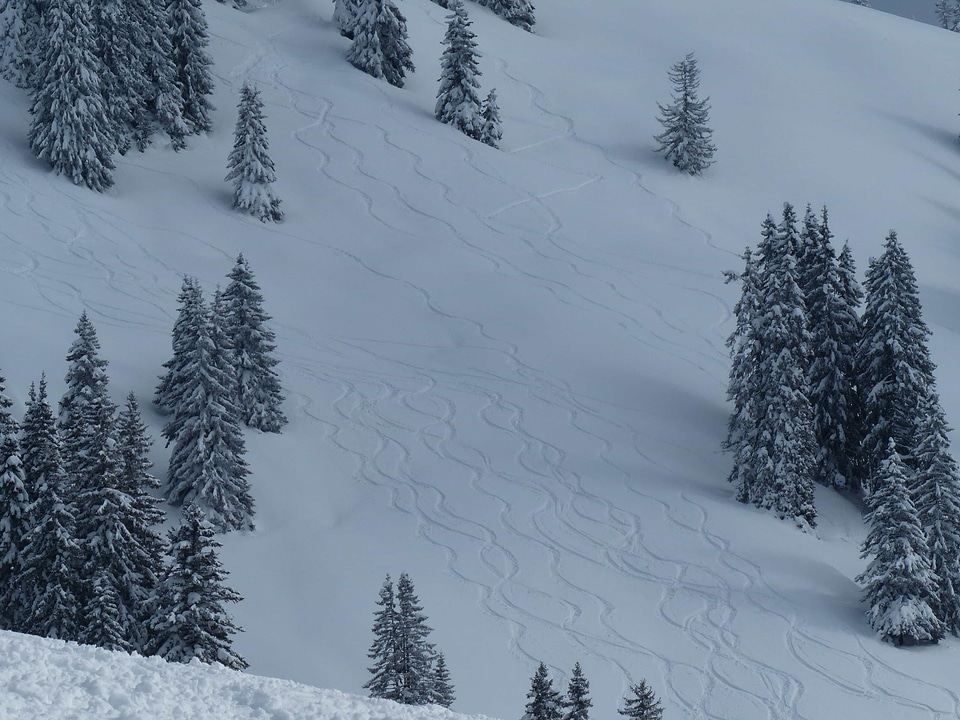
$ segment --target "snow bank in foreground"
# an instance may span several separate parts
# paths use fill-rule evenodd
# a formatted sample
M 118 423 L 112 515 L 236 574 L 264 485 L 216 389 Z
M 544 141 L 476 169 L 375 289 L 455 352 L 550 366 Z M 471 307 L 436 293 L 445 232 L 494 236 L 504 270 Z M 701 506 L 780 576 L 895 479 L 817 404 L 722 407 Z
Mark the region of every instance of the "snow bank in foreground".
M 436 706 L 410 707 L 387 701 L 365 699 L 331 690 L 322 690 L 284 680 L 260 677 L 200 664 L 183 665 L 91 647 L 0 631 L 0 717 L 4 720 L 138 720 L 145 717 L 154 720 L 328 720 L 452 720 L 466 717 Z

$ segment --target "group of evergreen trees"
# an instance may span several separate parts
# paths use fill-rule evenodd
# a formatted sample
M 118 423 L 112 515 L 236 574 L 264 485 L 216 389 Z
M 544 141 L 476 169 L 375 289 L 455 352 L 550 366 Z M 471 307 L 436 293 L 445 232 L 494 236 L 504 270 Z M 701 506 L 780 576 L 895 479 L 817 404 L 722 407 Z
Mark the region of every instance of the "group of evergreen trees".
M 496 148 L 502 136 L 500 115 L 495 90 L 491 90 L 483 102 L 479 100 L 477 78 L 480 74 L 475 36 L 469 28 L 471 24 L 461 0 L 450 0 L 442 4 L 451 10 L 443 43 L 446 47 L 441 58 L 441 74 L 435 113 L 438 120 L 451 125 L 470 137 Z M 347 58 L 358 69 L 401 88 L 407 71 L 414 71 L 405 18 L 391 0 L 336 0 L 334 18 L 342 35 L 353 40 Z M 525 0 L 497 1 L 487 4 L 503 9 L 529 3 Z
M 589 683 L 585 677 L 579 662 L 575 664 L 569 680 L 566 695 L 562 695 L 554 687 L 545 664 L 541 661 L 531 681 L 531 687 L 527 695 L 528 700 L 522 720 L 589 720 L 589 710 L 592 705 L 592 701 L 589 696 Z M 629 694 L 623 699 L 623 708 L 618 710 L 619 714 L 634 720 L 662 720 L 662 708 L 658 699 L 644 680 L 639 683 L 631 685 Z
M 253 529 L 253 500 L 250 496 L 241 423 L 265 432 L 278 432 L 287 421 L 281 409 L 283 399 L 276 371 L 274 333 L 265 325 L 270 318 L 262 308 L 263 297 L 245 258 L 241 254 L 229 275 L 230 282 L 223 292 L 216 291 L 210 308 L 204 301 L 198 280 L 185 276 L 179 300 L 180 310 L 172 335 L 173 357 L 163 365 L 168 369 L 157 388 L 154 403 L 171 416 L 163 431 L 168 445 L 173 444 L 165 496 L 175 506 L 199 501 L 206 507 L 212 524 L 219 530 Z
M 437 704 L 449 708 L 455 699 L 454 691 L 443 653 L 436 650 L 435 645 L 427 640 L 432 629 L 426 624 L 427 618 L 419 602 L 412 582 L 406 573 L 401 573 L 395 588 L 388 574 L 380 591 L 373 629 L 375 637 L 368 654 L 374 664 L 369 669 L 373 676 L 364 686 L 372 697 L 388 699 L 404 704 L 413 705 Z
M 188 508 L 182 524 L 171 531 L 165 545 L 157 530 L 165 517 L 151 491 L 159 487 L 147 456 L 151 443 L 132 392 L 120 413 L 108 394 L 107 362 L 99 356 L 100 344 L 93 326 L 84 312 L 75 330 L 77 336 L 67 356 L 66 388 L 56 418 L 48 402 L 45 377 L 31 387 L 22 425 L 13 420 L 0 377 L 0 628 L 187 662 L 194 658 L 242 669 L 247 664 L 231 650 L 230 636 L 237 631 L 222 604 L 240 598 L 222 584 L 225 576 L 217 558 L 213 532 L 198 508 Z
M 872 532 L 864 545 L 864 556 L 873 559 L 859 581 L 866 585 L 871 623 L 883 637 L 898 643 L 938 640 L 945 630 L 960 632 L 960 474 L 949 452 L 948 427 L 936 390 L 933 365 L 926 345 L 930 333 L 922 318 L 917 286 L 911 264 L 894 231 L 888 235 L 882 256 L 869 262 L 864 316 L 857 315 L 863 292 L 858 285 L 849 246 L 838 257 L 833 250 L 826 208 L 818 218 L 809 208 L 800 228 L 792 206 L 785 204 L 780 223 L 767 216 L 757 250 L 746 249 L 744 272 L 727 277 L 742 282 L 742 297 L 735 307 L 736 327 L 728 341 L 733 359 L 727 396 L 734 402 L 725 446 L 735 457 L 730 479 L 737 486 L 737 499 L 811 527 L 816 523 L 813 482 L 866 495 Z
M 113 185 L 114 154 L 126 152 L 133 143 L 142 151 L 158 128 L 167 134 L 175 150 L 185 147 L 185 136 L 210 130 L 211 60 L 205 49 L 208 41 L 206 20 L 199 0 L 103 0 L 95 4 L 87 0 L 7 0 L 0 11 L 3 75 L 32 94 L 30 145 L 37 157 L 48 162 L 56 174 L 66 174 L 73 182 L 100 191 Z

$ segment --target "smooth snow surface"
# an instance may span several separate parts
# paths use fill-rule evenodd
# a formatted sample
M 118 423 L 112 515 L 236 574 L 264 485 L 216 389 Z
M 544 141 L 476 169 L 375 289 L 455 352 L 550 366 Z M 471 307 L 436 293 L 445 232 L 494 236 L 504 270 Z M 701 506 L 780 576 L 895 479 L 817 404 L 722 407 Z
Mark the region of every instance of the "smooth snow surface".
M 247 433 L 257 532 L 224 537 L 229 583 L 247 599 L 233 610 L 246 631 L 235 644 L 256 673 L 362 694 L 376 595 L 386 573 L 410 573 L 457 687 L 454 709 L 512 720 L 521 716 L 531 675 L 543 659 L 561 688 L 578 660 L 591 684 L 595 718 L 611 718 L 630 682 L 647 678 L 672 718 L 920 720 L 960 715 L 960 643 L 951 637 L 938 647 L 899 649 L 880 643 L 867 626 L 855 578 L 864 531 L 859 510 L 831 491 L 818 492 L 819 538 L 734 502 L 720 445 L 728 412 L 726 339 L 739 289 L 722 284 L 722 270 L 740 270 L 743 247 L 758 242 L 761 220 L 784 202 L 827 204 L 838 241 L 849 237 L 862 272 L 893 226 L 915 264 L 948 419 L 960 423 L 959 245 L 958 34 L 835 0 L 554 0 L 538 4 L 537 34 L 526 34 L 469 2 L 481 57 L 481 94 L 496 86 L 504 124 L 502 152 L 471 141 L 433 118 L 446 11 L 429 0 L 403 0 L 417 70 L 399 90 L 351 68 L 327 0 L 282 0 L 245 13 L 208 1 L 216 81 L 214 132 L 178 154 L 163 146 L 118 158 L 115 189 L 101 196 L 48 173 L 27 150 L 28 99 L 8 84 L 0 85 L 0 318 L 0 368 L 21 413 L 29 384 L 45 369 L 56 400 L 74 326 L 84 308 L 98 329 L 115 400 L 135 390 L 156 439 L 163 419 L 148 409 L 169 345 L 182 274 L 197 275 L 210 296 L 243 251 L 263 290 L 277 339 L 290 422 L 281 436 Z M 268 226 L 230 209 L 231 188 L 223 181 L 239 89 L 249 79 L 261 88 L 286 223 Z M 669 100 L 668 67 L 692 50 L 701 64 L 703 95 L 711 96 L 716 162 L 701 179 L 682 176 L 653 152 L 657 102 Z M 68 697 L 44 667 L 55 660 L 41 654 L 31 678 L 37 693 Z M 47 717 L 103 718 L 64 704 Z M 168 453 L 159 442 L 152 455 L 162 476 Z M 0 718 L 8 703 L 22 701 L 0 687 Z

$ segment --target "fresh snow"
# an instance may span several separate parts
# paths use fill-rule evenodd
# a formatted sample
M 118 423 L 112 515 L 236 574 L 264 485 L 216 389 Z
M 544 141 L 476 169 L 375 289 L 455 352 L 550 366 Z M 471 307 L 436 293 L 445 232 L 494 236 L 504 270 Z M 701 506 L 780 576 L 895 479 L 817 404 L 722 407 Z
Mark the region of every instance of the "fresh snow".
M 221 558 L 244 601 L 231 609 L 245 631 L 234 644 L 255 673 L 359 694 L 366 679 L 375 597 L 385 575 L 409 572 L 456 685 L 456 710 L 513 720 L 521 715 L 532 674 L 542 659 L 561 688 L 577 660 L 590 683 L 594 717 L 611 717 L 630 684 L 645 678 L 663 701 L 666 718 L 948 718 L 960 713 L 956 638 L 935 647 L 900 649 L 879 642 L 867 624 L 855 577 L 866 567 L 858 552 L 866 531 L 858 507 L 818 487 L 819 529 L 812 535 L 734 502 L 724 453 L 728 336 L 738 289 L 723 284 L 722 270 L 740 270 L 743 247 L 758 242 L 761 220 L 787 202 L 828 206 L 837 246 L 849 237 L 861 272 L 894 226 L 916 269 L 946 417 L 960 423 L 958 247 L 958 34 L 835 0 L 667 0 L 539 3 L 535 35 L 513 27 L 473 2 L 468 7 L 481 54 L 481 93 L 496 87 L 503 120 L 502 151 L 472 141 L 432 118 L 447 11 L 429 0 L 403 0 L 417 69 L 399 90 L 351 68 L 328 1 L 281 0 L 245 13 L 208 1 L 215 92 L 212 135 L 189 138 L 186 152 L 159 146 L 117 158 L 116 185 L 102 196 L 49 173 L 27 148 L 28 99 L 8 83 L 0 84 L 0 314 L 4 336 L 0 365 L 20 417 L 30 382 L 46 369 L 52 400 L 59 399 L 73 327 L 84 308 L 97 327 L 115 402 L 134 390 L 155 440 L 165 420 L 149 407 L 170 343 L 182 275 L 196 275 L 210 298 L 241 252 L 249 260 L 272 316 L 289 423 L 279 435 L 246 432 L 257 531 L 227 535 Z M 29 717 L 22 703 L 61 698 L 43 717 L 111 718 L 94 697 L 129 699 L 112 717 L 151 717 L 158 707 L 214 719 L 217 699 L 241 704 L 232 717 L 307 717 L 280 705 L 286 695 L 335 698 L 311 717 L 402 716 L 393 707 L 202 668 L 176 668 L 4 635 L 0 667 L 26 680 L 0 683 L 0 717 Z M 238 90 L 246 80 L 261 88 L 285 223 L 271 227 L 231 209 L 231 187 L 223 181 Z M 701 96 L 709 96 L 717 162 L 700 179 L 680 174 L 655 153 L 656 102 L 669 98 L 668 67 L 693 50 L 702 70 Z M 164 477 L 169 450 L 155 443 L 155 474 Z

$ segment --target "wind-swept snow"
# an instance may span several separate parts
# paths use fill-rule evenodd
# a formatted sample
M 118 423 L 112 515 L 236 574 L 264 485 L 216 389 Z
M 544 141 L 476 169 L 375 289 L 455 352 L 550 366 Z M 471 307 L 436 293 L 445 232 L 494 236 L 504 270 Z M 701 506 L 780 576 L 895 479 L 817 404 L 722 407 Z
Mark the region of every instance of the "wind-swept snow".
M 761 719 L 847 716 L 912 720 L 953 717 L 960 711 L 955 639 L 933 648 L 898 649 L 879 643 L 866 623 L 855 582 L 864 530 L 858 510 L 831 491 L 818 492 L 819 538 L 734 503 L 720 444 L 726 425 L 727 338 L 736 291 L 721 280 L 781 202 L 827 204 L 838 241 L 849 236 L 861 270 L 895 226 L 916 268 L 947 418 L 960 423 L 960 384 L 950 361 L 960 353 L 958 219 L 957 34 L 833 0 L 668 0 L 541 3 L 533 36 L 469 3 L 481 57 L 481 93 L 496 87 L 503 120 L 501 152 L 471 140 L 433 118 L 446 11 L 429 0 L 404 0 L 417 70 L 399 90 L 351 68 L 328 1 L 283 0 L 245 13 L 207 2 L 216 88 L 214 130 L 178 154 L 163 146 L 118 158 L 115 188 L 101 197 L 50 175 L 26 148 L 27 98 L 6 83 L 0 89 L 0 329 L 0 367 L 21 413 L 29 384 L 45 368 L 55 399 L 73 326 L 84 308 L 97 328 L 116 400 L 135 390 L 156 438 L 163 419 L 146 411 L 169 346 L 182 274 L 196 275 L 210 294 L 243 252 L 257 277 L 275 330 L 290 423 L 280 435 L 247 433 L 257 532 L 226 536 L 222 557 L 232 586 L 247 598 L 234 611 L 245 632 L 234 645 L 257 673 L 358 693 L 366 679 L 375 598 L 385 573 L 409 572 L 449 666 L 461 710 L 510 719 L 521 715 L 530 678 L 541 659 L 562 682 L 578 660 L 590 682 L 596 717 L 611 716 L 630 683 L 645 677 L 662 699 L 666 717 Z M 261 88 L 286 221 L 273 228 L 234 212 L 225 173 L 236 92 L 248 79 Z M 656 101 L 669 94 L 667 68 L 693 50 L 698 55 L 717 148 L 716 162 L 701 179 L 678 174 L 655 153 Z M 156 473 L 163 477 L 167 452 L 155 446 Z M 19 698 L 0 689 L 0 709 Z M 28 686 L 42 694 L 43 669 Z M 157 665 L 137 659 L 125 673 Z

